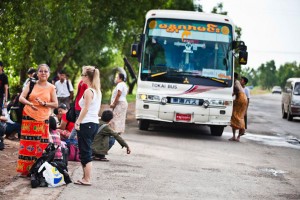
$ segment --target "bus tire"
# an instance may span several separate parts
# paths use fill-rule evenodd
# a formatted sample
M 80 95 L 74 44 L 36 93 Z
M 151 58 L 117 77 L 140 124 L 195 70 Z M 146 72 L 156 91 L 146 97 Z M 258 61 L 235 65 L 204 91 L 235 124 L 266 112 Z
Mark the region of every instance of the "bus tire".
M 224 126 L 212 125 L 210 126 L 211 134 L 211 135 L 216 136 L 222 136 L 224 130 Z
M 139 120 L 139 129 L 142 130 L 148 130 L 148 129 L 150 125 L 150 121 L 148 120 Z

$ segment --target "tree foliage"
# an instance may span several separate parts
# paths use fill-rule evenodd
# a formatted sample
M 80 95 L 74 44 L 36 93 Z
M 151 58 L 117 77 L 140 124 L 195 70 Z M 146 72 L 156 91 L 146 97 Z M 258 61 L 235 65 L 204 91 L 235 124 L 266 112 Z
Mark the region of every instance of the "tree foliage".
M 32 0 L 28 1 L 22 0 L 1 0 L 0 7 L 0 58 L 6 65 L 12 77 L 19 77 L 15 83 L 19 80 L 18 86 L 25 80 L 27 68 L 34 67 L 41 63 L 47 63 L 50 67 L 53 74 L 64 68 L 69 72 L 70 79 L 74 81 L 80 72 L 83 65 L 94 65 L 101 69 L 102 77 L 104 77 L 111 67 L 122 65 L 122 57 L 129 55 L 130 44 L 134 41 L 136 35 L 142 32 L 146 12 L 151 9 L 169 9 L 194 10 L 193 0 L 136 0 L 132 1 L 118 0 L 120 1 L 92 0 L 85 1 L 77 0 L 68 0 L 64 1 L 48 0 Z M 109 87 L 109 84 L 102 79 L 102 89 L 105 90 Z

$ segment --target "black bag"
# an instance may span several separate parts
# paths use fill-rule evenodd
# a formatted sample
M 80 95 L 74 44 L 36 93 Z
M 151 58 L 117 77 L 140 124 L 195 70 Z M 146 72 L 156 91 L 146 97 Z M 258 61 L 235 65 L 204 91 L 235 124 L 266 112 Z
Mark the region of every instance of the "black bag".
M 19 95 L 17 96 L 16 96 L 11 105 L 8 105 L 8 109 L 10 117 L 10 118 L 13 122 L 17 122 L 17 123 L 21 124 L 22 120 L 22 117 L 23 109 L 25 105 L 20 102 L 19 103 L 19 99 L 20 95 Z M 36 83 L 34 79 L 31 79 L 30 82 L 29 91 L 26 97 L 27 101 L 29 97 L 34 87 L 35 83 Z
M 66 115 L 66 119 L 70 122 L 71 122 L 75 123 L 76 119 L 75 105 L 73 102 L 70 106 L 70 108 L 67 112 Z
M 5 148 L 3 136 L 4 136 L 5 130 L 4 125 L 3 127 L 2 123 L 0 123 L 0 150 L 3 150 Z
M 46 161 L 50 163 L 51 162 L 54 160 L 55 154 L 57 149 L 53 143 L 49 143 L 45 150 L 44 151 L 41 157 L 37 159 L 29 171 L 29 174 L 31 178 L 31 184 L 32 188 L 35 188 L 39 186 L 41 187 L 45 187 L 48 186 L 42 174 L 43 174 L 44 169 L 40 172 L 38 172 L 38 170 L 42 164 Z

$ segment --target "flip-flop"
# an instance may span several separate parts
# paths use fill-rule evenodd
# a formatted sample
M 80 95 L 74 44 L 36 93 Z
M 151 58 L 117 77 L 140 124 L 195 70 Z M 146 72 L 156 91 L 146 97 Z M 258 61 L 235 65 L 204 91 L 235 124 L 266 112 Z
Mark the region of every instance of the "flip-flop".
M 91 186 L 91 183 L 85 183 L 80 180 L 76 180 L 78 181 L 74 182 L 74 184 L 79 185 L 87 186 Z

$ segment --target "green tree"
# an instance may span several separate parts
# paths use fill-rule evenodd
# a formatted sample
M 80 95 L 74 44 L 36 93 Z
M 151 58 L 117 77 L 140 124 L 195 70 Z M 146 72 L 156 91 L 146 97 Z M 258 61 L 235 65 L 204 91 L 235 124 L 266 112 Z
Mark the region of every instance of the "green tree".
M 12 1 L 8 0 L 2 0 L 0 4 L 0 57 L 8 67 L 13 76 L 19 76 L 19 85 L 23 82 L 26 77 L 26 72 L 29 67 L 35 67 L 41 63 L 47 63 L 54 74 L 65 67 L 70 77 L 73 82 L 80 72 L 82 65 L 94 65 L 99 67 L 103 76 L 109 73 L 111 67 L 122 65 L 122 56 L 129 54 L 130 45 L 137 34 L 142 32 L 143 25 L 146 12 L 151 9 L 165 8 L 182 9 L 194 9 L 192 0 L 181 1 L 177 0 L 172 1 L 154 0 L 125 1 L 125 0 L 114 1 L 96 0 L 85 1 L 75 0 L 69 1 L 41 0 L 33 0 L 29 1 L 19 0 Z M 102 90 L 106 90 L 107 81 L 102 80 Z
M 258 73 L 259 83 L 262 87 L 264 89 L 271 89 L 274 85 L 278 85 L 276 74 L 276 68 L 274 60 L 272 60 L 266 63 L 267 64 L 262 64 L 258 69 Z
M 279 85 L 283 88 L 285 84 L 287 79 L 289 78 L 296 77 L 300 77 L 300 63 L 298 66 L 296 62 L 292 62 L 290 63 L 285 63 L 285 64 L 280 66 L 278 70 L 277 75 L 278 85 Z

